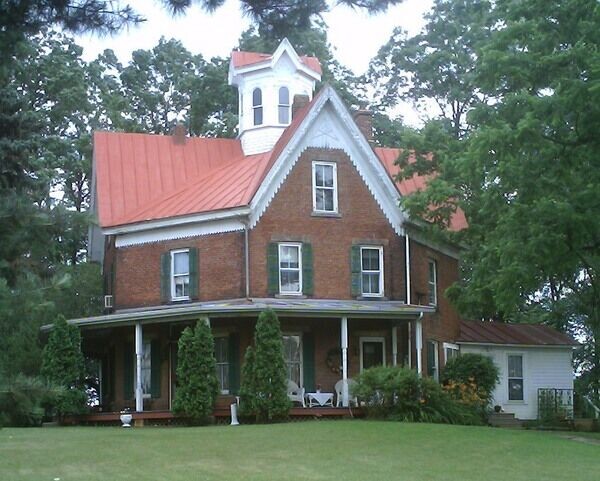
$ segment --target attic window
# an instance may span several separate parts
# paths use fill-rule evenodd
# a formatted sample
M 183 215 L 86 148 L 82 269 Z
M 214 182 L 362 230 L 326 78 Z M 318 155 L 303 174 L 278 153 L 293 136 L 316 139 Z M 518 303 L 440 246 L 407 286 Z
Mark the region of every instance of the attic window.
M 290 112 L 290 103 L 289 88 L 285 87 L 280 87 L 278 97 L 279 95 L 278 114 L 278 120 L 280 124 L 289 124 Z
M 256 88 L 253 92 L 253 112 L 254 120 L 253 124 L 256 126 L 258 125 L 262 125 L 263 121 L 262 92 L 260 88 Z

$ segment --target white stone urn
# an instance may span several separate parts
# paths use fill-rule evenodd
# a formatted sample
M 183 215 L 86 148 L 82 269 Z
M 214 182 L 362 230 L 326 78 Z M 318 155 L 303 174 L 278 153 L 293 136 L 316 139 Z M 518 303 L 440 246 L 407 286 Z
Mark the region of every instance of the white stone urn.
M 126 411 L 122 411 L 120 417 L 120 419 L 122 423 L 122 427 L 127 428 L 131 428 L 132 414 Z

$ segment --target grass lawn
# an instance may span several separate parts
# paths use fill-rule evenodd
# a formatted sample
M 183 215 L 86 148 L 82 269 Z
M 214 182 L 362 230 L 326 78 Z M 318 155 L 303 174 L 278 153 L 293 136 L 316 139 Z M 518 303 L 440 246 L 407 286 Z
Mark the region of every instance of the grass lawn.
M 28 429 L 6 428 L 0 430 L 0 480 L 86 480 L 305 480 L 309 481 L 388 480 L 439 480 L 516 481 L 555 480 L 598 481 L 600 477 L 600 447 L 563 438 L 549 433 L 474 427 L 366 421 L 315 421 L 273 425 L 241 426 L 237 427 L 219 426 L 200 428 L 86 428 L 80 427 Z

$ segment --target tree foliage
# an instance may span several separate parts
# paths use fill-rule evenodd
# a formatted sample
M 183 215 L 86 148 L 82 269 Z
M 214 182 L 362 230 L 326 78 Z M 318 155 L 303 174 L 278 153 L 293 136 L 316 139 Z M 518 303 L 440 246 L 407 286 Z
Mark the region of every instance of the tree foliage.
M 214 355 L 214 340 L 209 325 L 204 319 L 199 319 L 194 328 L 188 327 L 183 331 L 178 343 L 177 390 L 173 405 L 174 412 L 184 416 L 193 424 L 205 424 L 213 412 L 214 404 L 218 391 L 218 381 L 216 375 L 216 361 Z
M 497 367 L 491 358 L 480 354 L 470 353 L 466 353 L 449 360 L 446 364 L 442 372 L 441 379 L 442 383 L 447 384 L 467 385 L 474 384 L 476 390 L 481 393 L 483 399 L 488 403 L 497 384 L 499 379 L 499 372 Z
M 427 124 L 419 134 L 405 140 L 404 145 L 417 151 L 417 162 L 409 162 L 407 156 L 401 159 L 405 176 L 436 173 L 425 190 L 405 200 L 403 204 L 412 214 L 444 227 L 458 206 L 465 212 L 470 228 L 453 237 L 465 246 L 462 269 L 462 280 L 447 292 L 465 316 L 548 323 L 582 336 L 587 345 L 580 363 L 595 390 L 600 387 L 600 286 L 597 281 L 600 261 L 600 195 L 599 137 L 596 133 L 600 125 L 600 29 L 600 9 L 594 0 L 569 0 L 564 2 L 532 0 L 518 2 L 502 0 L 488 5 L 484 23 L 465 15 L 461 29 L 480 31 L 471 34 L 479 39 L 472 69 L 460 73 L 464 85 L 474 81 L 482 101 L 470 106 L 463 135 L 457 137 L 453 128 L 439 121 Z M 445 101 L 452 101 L 452 90 L 442 94 Z M 442 2 L 460 7 L 463 1 Z M 454 37 L 446 36 L 449 45 Z

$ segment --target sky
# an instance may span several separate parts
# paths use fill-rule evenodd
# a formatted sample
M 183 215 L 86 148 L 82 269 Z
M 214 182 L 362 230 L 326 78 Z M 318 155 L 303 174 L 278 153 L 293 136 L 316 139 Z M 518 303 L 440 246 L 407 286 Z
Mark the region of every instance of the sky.
M 114 36 L 100 37 L 93 35 L 80 35 L 76 41 L 84 48 L 83 57 L 88 61 L 95 59 L 99 53 L 108 48 L 113 49 L 122 63 L 128 63 L 133 51 L 139 49 L 150 49 L 156 45 L 161 36 L 180 40 L 189 51 L 195 54 L 199 53 L 208 58 L 215 56 L 227 56 L 237 45 L 241 33 L 251 25 L 250 20 L 242 15 L 239 2 L 235 0 L 226 0 L 224 5 L 211 14 L 205 12 L 197 6 L 192 6 L 182 15 L 173 18 L 157 0 L 127 0 L 134 9 L 148 20 L 137 26 L 131 27 Z M 357 75 L 365 72 L 371 59 L 376 55 L 380 47 L 388 41 L 395 27 L 400 27 L 412 35 L 418 33 L 424 24 L 423 14 L 430 10 L 433 0 L 405 0 L 402 4 L 390 8 L 384 13 L 370 16 L 364 11 L 338 5 L 322 16 L 328 26 L 328 38 L 334 49 L 334 56 Z M 398 111 L 408 123 L 419 124 L 417 115 L 410 105 L 402 105 Z

